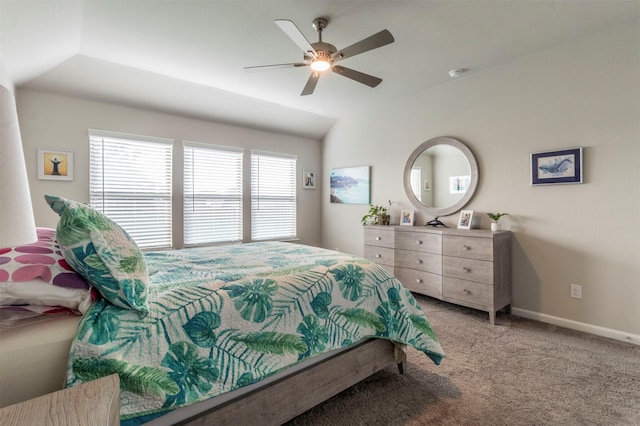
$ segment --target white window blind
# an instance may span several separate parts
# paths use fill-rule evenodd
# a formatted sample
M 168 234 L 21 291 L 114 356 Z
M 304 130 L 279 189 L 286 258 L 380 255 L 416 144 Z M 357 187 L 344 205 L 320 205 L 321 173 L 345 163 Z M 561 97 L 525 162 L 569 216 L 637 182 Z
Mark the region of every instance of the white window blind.
M 119 134 L 94 130 L 90 130 L 90 204 L 113 220 L 126 230 L 141 248 L 148 249 L 170 248 L 172 244 L 172 144 L 173 140 Z
M 283 239 L 296 238 L 296 175 L 297 157 L 265 153 L 253 151 L 251 155 L 251 240 Z
M 242 151 L 224 147 L 214 147 L 185 143 L 184 150 L 184 244 L 190 246 L 210 243 L 242 241 L 242 207 L 243 193 L 242 170 L 243 155 Z

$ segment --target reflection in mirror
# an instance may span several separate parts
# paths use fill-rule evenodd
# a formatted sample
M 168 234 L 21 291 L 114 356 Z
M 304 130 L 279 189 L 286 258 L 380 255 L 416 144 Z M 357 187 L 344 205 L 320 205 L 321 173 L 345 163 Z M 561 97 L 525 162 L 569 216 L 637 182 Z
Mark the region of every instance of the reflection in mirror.
M 475 158 L 470 150 L 461 142 L 455 139 L 447 137 L 440 137 L 429 140 L 416 148 L 410 157 L 405 168 L 404 184 L 407 195 L 415 206 L 431 215 L 436 216 L 451 214 L 461 209 L 473 195 L 478 183 L 478 168 Z
M 460 200 L 466 192 L 470 182 L 471 172 L 469 163 L 463 153 L 458 149 L 449 145 L 435 145 L 423 151 L 414 162 L 411 169 L 411 186 L 415 196 L 426 206 L 440 208 L 449 206 Z

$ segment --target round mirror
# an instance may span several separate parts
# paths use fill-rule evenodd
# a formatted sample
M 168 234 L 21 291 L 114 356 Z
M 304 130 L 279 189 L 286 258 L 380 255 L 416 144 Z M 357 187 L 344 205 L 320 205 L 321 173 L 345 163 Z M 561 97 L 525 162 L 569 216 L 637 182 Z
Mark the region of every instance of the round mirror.
M 406 194 L 412 203 L 419 209 L 434 217 L 448 215 L 456 212 L 463 208 L 473 195 L 478 185 L 478 167 L 475 157 L 468 147 L 458 140 L 448 137 L 438 137 L 429 140 L 417 147 L 410 156 L 404 169 L 404 185 Z

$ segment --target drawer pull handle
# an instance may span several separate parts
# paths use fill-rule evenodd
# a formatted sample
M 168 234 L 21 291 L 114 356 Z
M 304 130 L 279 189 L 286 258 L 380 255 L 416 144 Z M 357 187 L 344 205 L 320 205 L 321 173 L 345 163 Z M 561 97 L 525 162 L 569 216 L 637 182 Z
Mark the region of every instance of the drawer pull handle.
M 419 259 L 415 262 L 418 264 L 422 264 L 424 262 L 420 259 Z
M 381 237 L 377 236 L 379 237 L 376 237 L 377 242 L 378 241 L 381 240 Z
M 471 269 L 467 267 L 464 267 L 461 269 L 465 272 L 471 272 Z
M 417 240 L 416 243 L 417 245 L 421 245 L 422 243 L 422 241 L 421 240 Z
M 422 280 L 420 279 L 416 279 L 417 284 L 418 283 L 422 283 Z
M 471 291 L 467 289 L 464 289 L 463 292 L 468 295 L 472 294 L 471 293 Z
M 376 258 L 380 258 L 382 256 L 380 254 L 376 254 Z
M 467 245 L 463 245 L 463 248 L 466 250 L 470 250 L 471 248 L 471 247 Z

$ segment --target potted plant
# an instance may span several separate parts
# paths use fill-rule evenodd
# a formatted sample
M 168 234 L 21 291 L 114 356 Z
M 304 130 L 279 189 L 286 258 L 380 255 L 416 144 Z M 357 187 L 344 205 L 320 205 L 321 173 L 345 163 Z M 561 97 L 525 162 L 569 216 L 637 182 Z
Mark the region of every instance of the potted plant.
M 390 225 L 390 216 L 388 213 L 388 208 L 384 206 L 370 204 L 367 214 L 362 217 L 361 222 L 364 225 Z
M 499 220 L 504 216 L 509 216 L 509 214 L 507 213 L 487 213 L 487 214 L 490 218 L 492 220 L 491 227 L 491 231 L 495 231 L 499 230 Z

